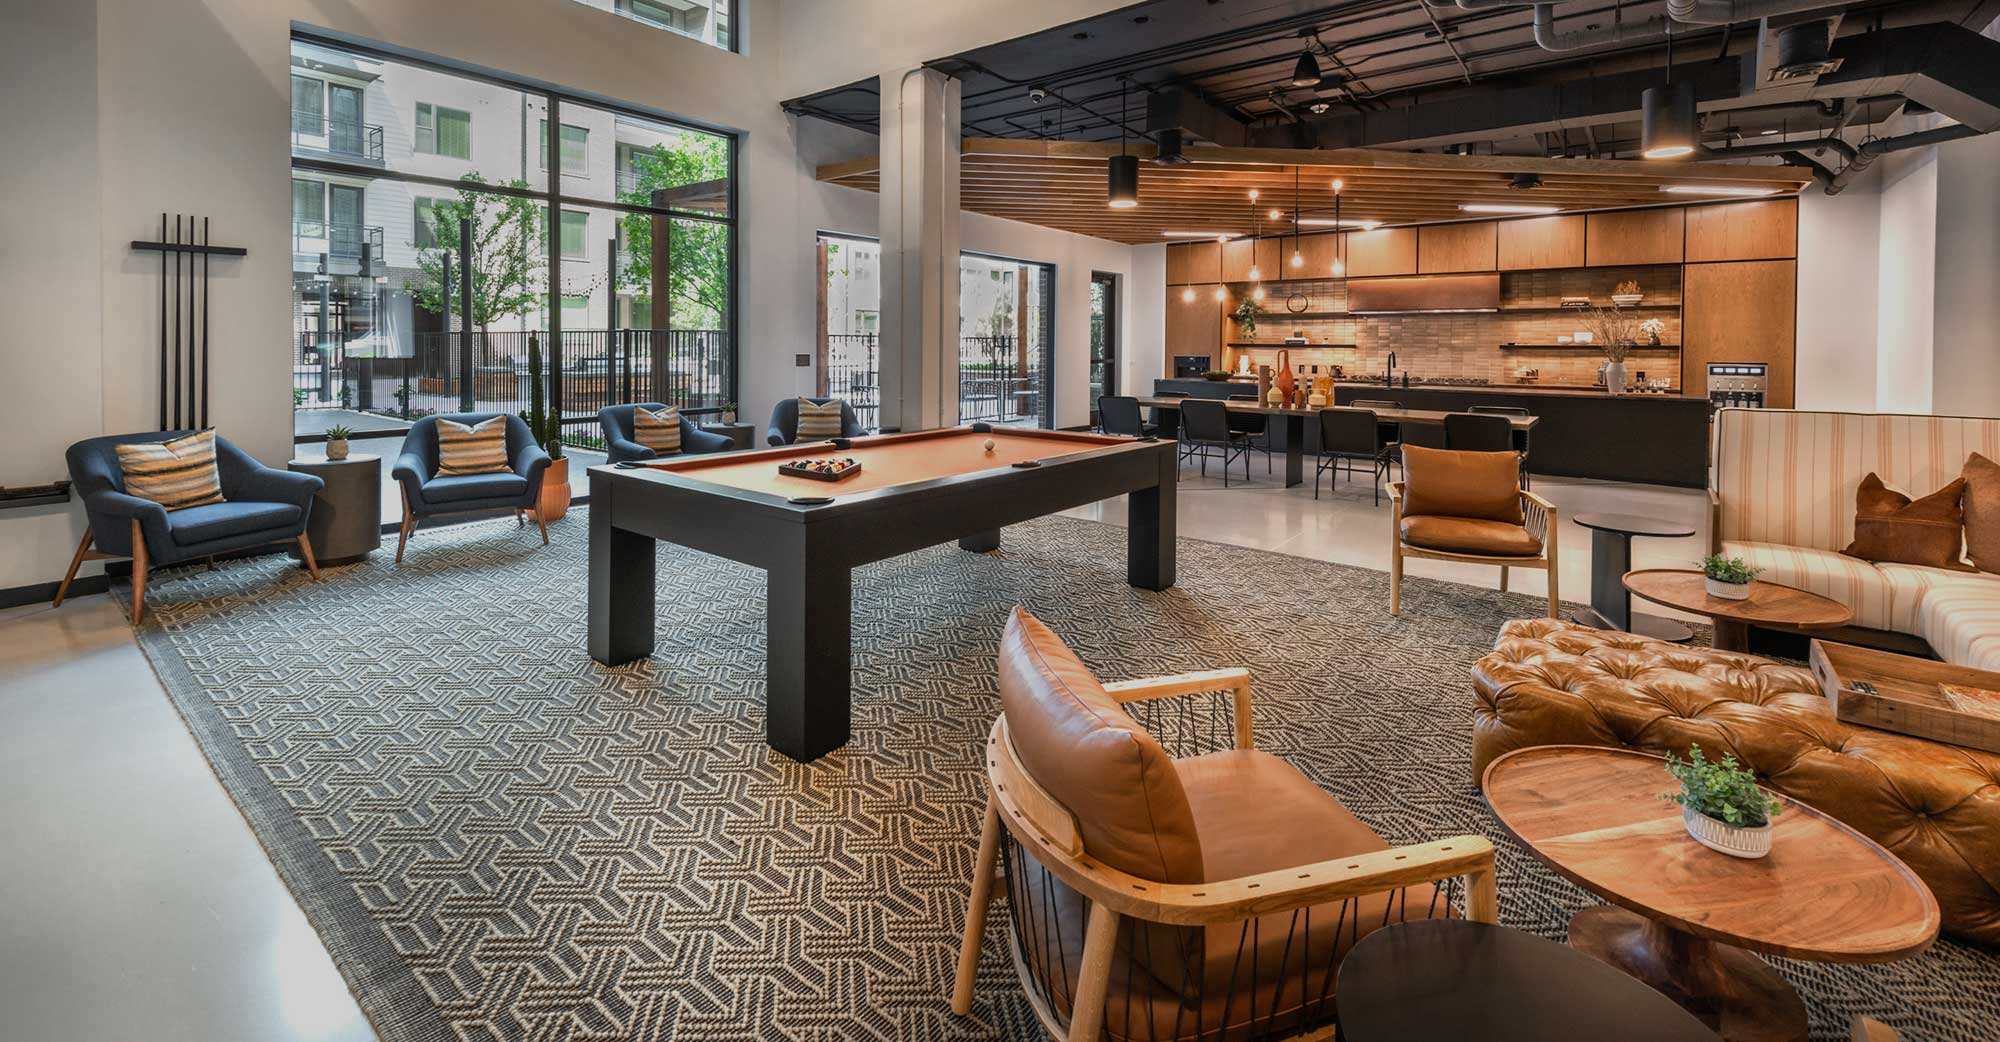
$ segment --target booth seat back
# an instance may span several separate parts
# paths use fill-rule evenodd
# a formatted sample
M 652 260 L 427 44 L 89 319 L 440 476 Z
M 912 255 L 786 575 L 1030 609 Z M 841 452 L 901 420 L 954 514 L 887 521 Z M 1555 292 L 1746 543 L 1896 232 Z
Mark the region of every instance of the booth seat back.
M 1759 409 L 1723 409 L 1715 415 L 1712 481 L 1719 508 L 1716 537 L 1720 541 L 1774 543 L 1838 552 L 1852 541 L 1857 486 L 1868 473 L 1876 473 L 1887 485 L 1919 498 L 1958 478 L 1967 458 L 1973 451 L 2000 461 L 2000 419 Z

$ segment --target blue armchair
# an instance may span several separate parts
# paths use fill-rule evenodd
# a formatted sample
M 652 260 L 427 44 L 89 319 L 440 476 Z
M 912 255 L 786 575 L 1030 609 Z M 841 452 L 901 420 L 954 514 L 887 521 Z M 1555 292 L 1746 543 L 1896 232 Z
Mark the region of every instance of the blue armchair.
M 789 397 L 779 401 L 774 408 L 767 433 L 768 444 L 774 446 L 793 444 L 796 440 L 798 413 L 798 398 Z M 842 429 L 841 436 L 847 438 L 861 437 L 866 433 L 851 405 L 842 399 L 841 404 Z M 837 399 L 830 397 L 811 397 L 806 399 L 820 405 Z
M 613 464 L 657 458 L 657 452 L 634 441 L 634 411 L 639 408 L 655 411 L 666 407 L 658 402 L 612 406 L 600 410 L 598 416 L 607 447 L 608 462 Z M 704 430 L 683 416 L 681 420 L 681 450 L 683 454 L 704 454 L 730 451 L 736 443 L 731 438 Z
M 407 434 L 392 473 L 401 486 L 404 507 L 396 559 L 400 564 L 409 538 L 420 520 L 444 515 L 512 509 L 519 520 L 523 511 L 536 508 L 544 474 L 553 460 L 536 442 L 526 423 L 515 415 L 493 413 L 468 413 L 426 417 L 414 424 Z M 437 422 L 442 419 L 473 426 L 501 415 L 505 415 L 506 448 L 512 469 L 507 472 L 438 477 L 439 457 Z M 548 545 L 547 521 L 537 512 L 543 545 Z
M 83 561 L 130 557 L 133 571 L 133 622 L 143 622 L 145 586 L 151 566 L 175 564 L 280 542 L 296 542 L 309 572 L 316 581 L 319 573 L 305 530 L 316 492 L 324 485 L 319 477 L 265 467 L 219 436 L 215 440 L 216 464 L 224 502 L 168 511 L 161 504 L 126 493 L 116 445 L 170 441 L 196 432 L 183 430 L 107 436 L 81 441 L 67 448 L 66 459 L 73 486 L 86 511 L 88 527 L 53 600 L 59 607 Z

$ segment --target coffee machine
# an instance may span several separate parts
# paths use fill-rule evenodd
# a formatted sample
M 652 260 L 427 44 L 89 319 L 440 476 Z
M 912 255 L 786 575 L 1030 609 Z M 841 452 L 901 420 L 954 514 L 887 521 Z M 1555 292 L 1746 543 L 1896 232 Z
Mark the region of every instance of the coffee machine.
M 1714 407 L 1765 408 L 1768 385 L 1768 367 L 1766 363 L 1727 362 L 1707 364 L 1707 395 Z
M 1173 374 L 1175 378 L 1201 378 L 1213 366 L 1209 355 L 1178 355 L 1173 357 Z

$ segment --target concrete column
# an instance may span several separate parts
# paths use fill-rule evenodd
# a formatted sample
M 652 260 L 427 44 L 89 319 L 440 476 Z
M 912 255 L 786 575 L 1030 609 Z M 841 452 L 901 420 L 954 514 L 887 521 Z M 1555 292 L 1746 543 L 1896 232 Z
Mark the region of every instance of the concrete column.
M 960 86 L 957 80 L 929 68 L 895 69 L 881 76 L 879 231 L 881 247 L 881 425 L 914 431 L 958 423 L 958 365 L 960 217 L 959 196 Z

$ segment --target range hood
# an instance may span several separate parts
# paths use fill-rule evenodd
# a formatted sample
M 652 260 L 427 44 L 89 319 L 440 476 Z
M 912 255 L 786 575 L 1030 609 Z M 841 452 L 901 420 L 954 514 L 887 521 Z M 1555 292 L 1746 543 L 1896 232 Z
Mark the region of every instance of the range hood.
M 1375 315 L 1421 313 L 1472 313 L 1497 312 L 1500 308 L 1500 276 L 1496 273 L 1351 279 L 1346 282 L 1348 313 L 1359 315 Z

